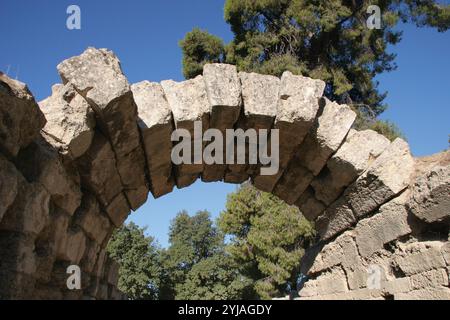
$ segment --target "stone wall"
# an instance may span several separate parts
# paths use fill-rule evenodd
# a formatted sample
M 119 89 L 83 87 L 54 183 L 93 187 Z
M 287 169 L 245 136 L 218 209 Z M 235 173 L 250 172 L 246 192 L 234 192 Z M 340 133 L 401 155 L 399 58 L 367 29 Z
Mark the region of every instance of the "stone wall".
M 146 202 L 149 192 L 156 198 L 171 192 L 174 187 L 187 187 L 197 179 L 240 183 L 250 179 L 257 188 L 274 194 L 290 204 L 298 206 L 307 218 L 315 222 L 319 235 L 318 243 L 308 251 L 301 266 L 310 279 L 300 291 L 300 299 L 359 299 L 450 298 L 449 279 L 450 152 L 421 159 L 413 159 L 406 141 L 398 139 L 392 143 L 372 130 L 358 131 L 351 129 L 356 116 L 349 106 L 336 104 L 322 97 L 324 82 L 285 72 L 281 78 L 253 73 L 238 72 L 234 66 L 221 64 L 206 65 L 201 76 L 183 82 L 167 81 L 156 83 L 145 81 L 130 85 L 122 72 L 118 58 L 109 50 L 88 48 L 83 54 L 64 61 L 57 67 L 62 83 L 53 86 L 51 96 L 38 104 L 25 85 L 0 74 L 0 299 L 121 299 L 125 297 L 116 289 L 119 265 L 107 257 L 105 247 L 114 229 L 122 224 L 130 213 Z M 176 127 L 192 132 L 196 120 L 202 120 L 203 129 L 215 128 L 223 132 L 227 128 L 280 129 L 280 172 L 272 176 L 259 176 L 260 164 L 218 165 L 192 164 L 173 165 L 170 158 L 172 148 L 171 135 Z M 79 265 L 82 272 L 82 290 L 68 290 L 66 269 L 69 265 Z M 381 285 L 374 289 L 367 288 L 370 274 L 377 267 L 382 276 Z

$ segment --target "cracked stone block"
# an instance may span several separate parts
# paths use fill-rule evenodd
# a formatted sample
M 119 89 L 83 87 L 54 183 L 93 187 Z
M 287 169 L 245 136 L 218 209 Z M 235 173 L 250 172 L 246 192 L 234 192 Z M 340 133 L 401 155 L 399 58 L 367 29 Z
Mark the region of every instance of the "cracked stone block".
M 404 140 L 397 138 L 373 163 L 371 167 L 361 176 L 357 179 L 349 193 L 349 202 L 354 212 L 357 217 L 362 217 L 376 209 L 381 205 L 397 195 L 407 187 L 411 180 L 414 169 L 415 162 L 410 152 L 409 146 Z
M 94 136 L 95 120 L 95 116 L 91 108 L 87 102 L 75 89 L 70 83 L 65 85 L 59 84 L 52 86 L 52 96 L 38 103 L 47 120 L 47 122 L 43 129 L 44 132 L 53 139 L 59 148 L 59 152 L 64 155 L 68 155 L 73 159 L 78 158 L 88 150 Z

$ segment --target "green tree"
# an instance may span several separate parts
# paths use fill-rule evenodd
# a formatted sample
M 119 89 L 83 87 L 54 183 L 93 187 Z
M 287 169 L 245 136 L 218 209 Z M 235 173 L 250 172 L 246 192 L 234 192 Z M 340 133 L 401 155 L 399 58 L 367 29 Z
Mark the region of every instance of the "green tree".
M 411 22 L 419 27 L 428 26 L 435 28 L 440 32 L 448 30 L 450 26 L 450 5 L 443 5 L 433 0 L 237 0 L 226 0 L 224 10 L 225 20 L 230 26 L 235 38 L 225 46 L 221 40 L 205 31 L 196 29 L 186 34 L 185 39 L 180 42 L 183 53 L 183 70 L 186 78 L 191 78 L 201 73 L 203 64 L 210 62 L 224 62 L 237 65 L 239 71 L 251 71 L 280 76 L 283 71 L 288 70 L 294 73 L 324 80 L 327 84 L 324 94 L 330 99 L 350 105 L 357 110 L 362 120 L 357 122 L 361 130 L 372 126 L 389 136 L 398 134 L 397 129 L 385 132 L 393 127 L 389 124 L 383 125 L 381 120 L 374 125 L 375 118 L 387 108 L 383 101 L 387 94 L 378 91 L 378 82 L 374 79 L 378 74 L 396 69 L 395 55 L 388 52 L 388 46 L 397 44 L 401 39 L 402 32 L 396 28 L 399 22 Z M 366 26 L 370 15 L 367 11 L 369 5 L 378 5 L 381 10 L 381 29 L 370 29 Z
M 225 211 L 221 213 L 218 223 L 220 229 L 231 238 L 227 250 L 240 268 L 241 274 L 253 280 L 254 290 L 259 298 L 265 299 L 285 295 L 288 291 L 296 289 L 297 281 L 300 275 L 300 260 L 304 253 L 304 249 L 309 246 L 310 241 L 315 237 L 314 227 L 304 218 L 296 207 L 289 206 L 274 195 L 260 191 L 248 184 L 243 184 L 238 191 L 229 195 Z
M 172 222 L 170 228 L 169 237 L 170 247 L 162 252 L 162 264 L 165 270 L 162 276 L 161 299 L 238 299 L 244 294 L 247 283 L 240 281 L 242 277 L 236 272 L 237 269 L 230 258 L 224 252 L 224 237 L 214 225 L 209 213 L 201 210 L 191 217 L 186 211 L 181 211 Z
M 248 298 L 252 297 L 252 280 L 240 274 L 239 267 L 229 255 L 223 252 L 218 252 L 212 256 L 202 260 L 193 266 L 191 270 L 187 273 L 186 280 L 176 287 L 177 294 L 176 298 L 186 300 L 235 300 Z
M 118 288 L 123 292 L 131 299 L 136 300 L 145 299 L 150 300 L 154 300 L 158 298 L 161 270 L 159 262 L 159 249 L 152 237 L 148 237 L 144 235 L 145 228 L 140 228 L 132 222 L 123 226 L 115 231 L 108 245 L 107 249 L 109 256 L 120 264 Z

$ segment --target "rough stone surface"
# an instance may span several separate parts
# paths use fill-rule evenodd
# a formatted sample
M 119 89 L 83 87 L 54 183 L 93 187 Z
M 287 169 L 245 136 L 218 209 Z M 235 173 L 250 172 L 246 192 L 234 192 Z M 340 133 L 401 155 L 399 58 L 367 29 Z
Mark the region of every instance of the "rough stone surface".
M 290 143 L 280 143 L 279 152 L 279 172 L 277 175 L 267 176 L 258 175 L 253 180 L 254 186 L 266 192 L 271 192 L 287 166 L 292 156 L 296 149 L 302 142 L 315 120 L 319 109 L 319 99 L 322 95 L 326 84 L 320 80 L 316 80 L 301 76 L 294 75 L 290 72 L 284 72 L 281 78 L 277 111 L 274 128 L 279 130 L 279 138 L 280 142 L 287 141 Z
M 45 133 L 54 139 L 56 143 L 60 144 L 62 154 L 68 154 L 71 158 L 75 159 L 79 157 L 87 151 L 92 141 L 94 134 L 95 120 L 94 113 L 85 99 L 77 93 L 74 87 L 70 83 L 65 85 L 58 84 L 52 87 L 52 96 L 40 102 L 39 104 L 48 122 L 43 129 Z
M 16 80 L 12 79 L 0 72 L 0 150 L 10 156 L 15 157 L 21 148 L 25 147 L 39 135 L 39 131 L 44 127 L 46 121 L 44 116 L 34 98 L 26 85 Z
M 412 232 L 411 228 L 408 223 L 408 213 L 405 207 L 405 203 L 409 194 L 403 194 L 403 195 L 384 205 L 380 208 L 379 212 L 372 217 L 367 219 L 361 220 L 355 228 L 356 238 L 356 242 L 358 246 L 359 252 L 362 257 L 366 257 L 383 248 L 384 245 Z
M 144 171 L 145 161 L 143 150 L 140 144 L 140 138 L 137 123 L 137 108 L 128 82 L 122 72 L 118 58 L 110 51 L 103 49 L 88 48 L 85 52 L 78 56 L 66 60 L 59 64 L 57 68 L 64 84 L 71 83 L 79 93 L 85 98 L 96 113 L 102 131 L 110 140 L 117 159 L 117 166 L 124 188 L 124 192 L 132 209 L 136 209 L 147 200 L 148 189 Z
M 321 170 L 326 163 L 328 159 L 338 148 L 350 129 L 355 119 L 356 115 L 348 106 L 336 104 L 324 98 L 322 101 L 323 106 L 322 111 L 313 130 L 309 132 L 305 139 L 296 152 L 274 189 L 274 194 L 278 196 L 290 204 L 295 203 L 315 177 Z
M 414 160 L 411 155 L 408 144 L 403 139 L 397 138 L 373 163 L 371 167 L 356 181 L 349 202 L 356 216 L 361 217 L 367 214 L 405 189 L 410 183 L 414 169 Z
M 359 131 L 351 129 L 343 144 L 336 153 L 328 161 L 325 169 L 319 176 L 315 178 L 311 184 L 313 186 L 315 197 L 328 206 L 339 197 L 347 186 L 357 179 L 386 148 L 389 144 L 389 140 L 383 136 L 371 130 Z
M 414 215 L 420 219 L 428 223 L 450 221 L 450 165 L 450 150 L 445 153 L 435 156 L 431 159 L 425 159 L 420 162 L 426 172 L 420 173 L 414 184 L 411 199 L 408 204 L 409 208 Z M 430 160 L 434 160 L 431 169 L 427 164 Z
M 205 84 L 202 76 L 197 76 L 196 78 L 177 83 L 171 80 L 163 81 L 161 83 L 173 114 L 176 129 L 184 129 L 188 131 L 191 137 L 192 146 L 191 157 L 191 164 L 183 164 L 176 166 L 176 175 L 175 179 L 178 188 L 186 187 L 193 183 L 201 174 L 204 168 L 203 163 L 199 164 L 194 164 L 194 145 L 197 144 L 203 145 L 202 137 L 194 137 L 194 127 L 196 121 L 201 121 L 201 128 L 203 132 L 209 127 L 209 104 Z
M 147 81 L 143 81 L 131 86 L 136 104 L 137 104 L 139 117 L 139 126 L 142 136 L 144 145 L 151 185 L 151 190 L 154 197 L 157 198 L 172 191 L 174 186 L 174 179 L 172 173 L 172 165 L 171 156 L 172 146 L 171 135 L 173 131 L 173 120 L 171 110 L 160 84 Z
M 210 112 L 210 128 L 214 128 L 220 130 L 224 137 L 227 128 L 232 128 L 238 119 L 241 111 L 241 86 L 236 66 L 225 64 L 206 64 L 203 70 L 203 76 L 205 83 L 208 97 Z M 223 152 L 223 164 L 216 164 L 205 166 L 202 176 L 202 181 L 206 182 L 219 181 L 224 178 L 227 167 L 225 163 L 226 152 Z M 224 138 L 223 146 L 226 142 Z
M 280 79 L 276 77 L 268 75 L 263 75 L 252 73 L 240 72 L 239 77 L 241 82 L 242 92 L 242 98 L 244 109 L 235 127 L 243 130 L 254 129 L 259 136 L 260 129 L 271 130 L 276 115 L 280 84 Z M 224 180 L 225 182 L 236 183 L 241 183 L 249 179 L 250 176 L 259 172 L 259 167 L 257 164 L 253 165 L 241 164 L 229 164 Z M 249 149 L 253 147 L 249 142 L 246 151 L 246 158 L 248 164 L 249 154 Z

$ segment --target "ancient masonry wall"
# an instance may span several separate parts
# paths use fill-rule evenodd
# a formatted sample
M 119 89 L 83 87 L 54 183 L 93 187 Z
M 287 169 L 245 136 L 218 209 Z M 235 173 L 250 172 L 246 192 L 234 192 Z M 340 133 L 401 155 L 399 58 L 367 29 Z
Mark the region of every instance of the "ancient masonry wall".
M 302 268 L 309 279 L 299 293 L 301 299 L 449 299 L 450 247 L 449 239 L 450 211 L 450 151 L 417 160 L 412 157 L 407 143 L 400 138 L 392 142 L 371 130 L 357 131 L 351 128 L 356 116 L 349 106 L 336 104 L 322 97 L 325 86 L 323 82 L 285 72 L 281 78 L 253 73 L 237 72 L 235 65 L 207 64 L 201 76 L 183 82 L 165 81 L 154 83 L 146 81 L 130 85 L 122 72 L 118 58 L 106 49 L 88 48 L 83 54 L 64 61 L 57 67 L 62 83 L 53 86 L 51 96 L 38 104 L 25 85 L 0 73 L 0 299 L 125 299 L 117 287 L 118 264 L 107 257 L 105 247 L 114 229 L 122 224 L 130 212 L 146 202 L 149 191 L 156 198 L 172 191 L 174 187 L 187 187 L 197 179 L 240 183 L 250 179 L 257 188 L 275 194 L 289 204 L 298 206 L 308 219 L 315 222 L 320 241 L 303 257 Z M 203 128 L 280 129 L 280 172 L 273 176 L 259 176 L 259 165 L 172 165 L 170 158 L 172 144 L 170 137 L 175 128 L 184 128 L 192 132 L 196 120 L 203 120 Z M 70 265 L 79 265 L 82 271 L 82 290 L 68 290 L 66 268 Z M 381 274 L 381 283 L 372 285 L 371 274 Z

